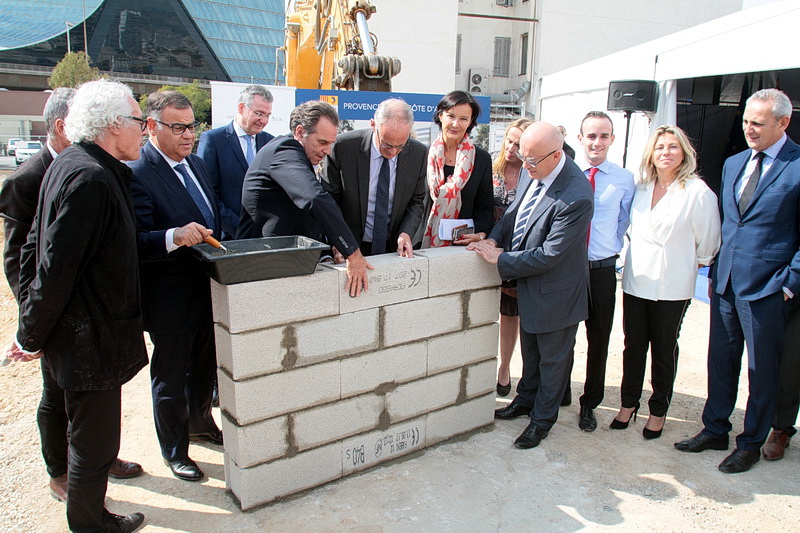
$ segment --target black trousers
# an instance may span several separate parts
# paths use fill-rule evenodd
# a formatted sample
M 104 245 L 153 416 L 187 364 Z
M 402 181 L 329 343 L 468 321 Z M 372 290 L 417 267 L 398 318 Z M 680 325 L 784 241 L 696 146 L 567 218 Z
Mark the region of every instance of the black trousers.
M 587 350 L 586 379 L 584 387 L 584 393 L 580 399 L 580 405 L 595 409 L 602 401 L 604 397 L 604 391 L 609 342 L 612 329 L 615 306 L 616 276 L 614 266 L 590 269 L 590 297 L 589 316 L 585 323 L 587 339 Z
M 621 402 L 623 408 L 633 408 L 638 406 L 642 392 L 648 348 L 651 354 L 651 381 L 653 392 L 648 403 L 650 415 L 660 417 L 666 415 L 672 397 L 678 357 L 678 340 L 681 324 L 690 300 L 666 301 L 647 300 L 623 293 L 623 328 L 624 332 L 623 375 L 621 390 Z
M 82 533 L 104 531 L 104 517 L 107 512 L 104 503 L 108 478 L 108 472 L 118 453 L 120 440 L 121 402 L 121 387 L 109 390 L 95 391 L 64 391 L 66 412 L 70 422 L 69 442 L 67 520 L 71 531 Z
M 795 426 L 800 406 L 800 304 L 796 296 L 792 302 L 793 308 L 787 319 L 784 335 L 784 347 L 781 357 L 779 383 L 776 414 L 773 427 L 784 431 L 792 437 L 796 432 Z
M 49 368 L 44 357 L 40 359 L 42 376 L 42 393 L 37 412 L 37 422 L 40 435 L 42 453 L 48 473 L 51 477 L 60 477 L 67 474 L 68 435 L 69 424 L 65 404 L 65 392 L 52 376 Z
M 189 433 L 200 433 L 216 427 L 211 414 L 212 391 L 216 373 L 216 363 L 213 324 L 194 331 L 178 335 L 150 333 L 154 348 L 150 364 L 152 393 L 155 425 L 163 457 L 171 462 L 188 458 Z

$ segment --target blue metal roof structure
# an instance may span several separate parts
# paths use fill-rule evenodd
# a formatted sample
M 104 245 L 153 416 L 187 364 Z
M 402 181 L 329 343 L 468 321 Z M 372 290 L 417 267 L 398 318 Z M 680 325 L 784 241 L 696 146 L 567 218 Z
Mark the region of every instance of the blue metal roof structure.
M 33 45 L 66 33 L 68 23 L 76 27 L 97 10 L 104 0 L 4 0 L 0 9 L 0 50 Z

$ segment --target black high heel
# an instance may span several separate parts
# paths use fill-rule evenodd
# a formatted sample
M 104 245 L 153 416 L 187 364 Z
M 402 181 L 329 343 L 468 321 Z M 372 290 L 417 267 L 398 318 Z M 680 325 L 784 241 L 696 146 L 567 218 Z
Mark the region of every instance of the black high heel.
M 501 385 L 499 381 L 500 380 L 498 380 L 496 388 L 497 394 L 502 397 L 506 396 L 510 393 L 511 389 L 511 381 L 509 378 L 509 383 L 505 385 Z
M 631 416 L 628 420 L 624 422 L 620 421 L 615 417 L 612 421 L 610 425 L 609 424 L 610 429 L 619 430 L 627 429 L 631 420 L 635 421 L 637 416 L 638 411 L 640 406 L 638 404 L 634 409 Z
M 645 426 L 642 431 L 644 439 L 650 440 L 659 438 L 662 434 L 664 426 L 666 421 L 666 417 L 664 417 L 664 422 L 661 429 L 657 430 L 651 430 Z M 659 418 L 661 417 L 656 417 Z

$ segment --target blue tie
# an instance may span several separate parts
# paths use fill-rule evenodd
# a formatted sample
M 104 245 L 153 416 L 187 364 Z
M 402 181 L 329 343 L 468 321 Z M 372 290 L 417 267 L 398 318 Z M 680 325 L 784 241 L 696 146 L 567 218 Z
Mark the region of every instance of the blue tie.
M 389 218 L 388 214 L 389 206 L 389 190 L 390 182 L 389 159 L 382 157 L 383 161 L 380 169 L 373 218 L 372 247 L 372 255 L 378 255 L 386 252 L 386 245 L 388 238 L 388 232 Z
M 538 181 L 535 190 L 527 204 L 522 207 L 522 211 L 520 212 L 515 226 L 510 250 L 513 251 L 517 250 L 521 244 L 526 228 L 529 219 L 534 207 L 543 187 L 543 181 Z
M 176 170 L 183 176 L 185 188 L 205 219 L 207 229 L 214 230 L 214 217 L 201 192 L 190 176 L 184 163 L 175 165 L 174 169 Z
M 249 134 L 244 136 L 246 143 L 246 151 L 245 155 L 248 166 L 252 163 L 254 156 L 252 141 L 252 138 Z

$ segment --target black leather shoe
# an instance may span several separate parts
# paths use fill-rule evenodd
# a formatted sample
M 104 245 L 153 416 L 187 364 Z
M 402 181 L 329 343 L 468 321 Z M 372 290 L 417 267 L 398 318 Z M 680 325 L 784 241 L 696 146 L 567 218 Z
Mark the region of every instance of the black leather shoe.
M 542 440 L 546 438 L 549 433 L 549 431 L 544 430 L 535 424 L 531 422 L 519 437 L 515 440 L 514 444 L 517 448 L 524 449 L 530 449 L 538 446 Z
M 138 529 L 142 524 L 144 520 L 144 514 L 136 512 L 128 515 L 118 515 L 106 511 L 103 518 L 104 526 L 105 531 L 114 532 L 131 533 Z
M 221 431 L 217 428 L 213 428 L 204 432 L 194 433 L 189 433 L 190 438 L 201 439 L 205 440 L 213 444 L 219 445 L 223 445 L 223 435 Z
M 719 470 L 724 473 L 739 473 L 748 471 L 760 458 L 760 450 L 741 450 L 737 448 L 727 457 L 722 461 L 718 467 Z
M 496 419 L 509 420 L 522 416 L 530 416 L 531 411 L 531 407 L 526 407 L 519 404 L 515 399 L 509 405 L 503 408 L 495 410 L 494 416 Z
M 175 477 L 182 480 L 189 481 L 201 481 L 204 477 L 204 473 L 193 460 L 186 458 L 186 459 L 174 461 L 169 461 L 165 459 L 165 462 L 169 467 Z
M 499 381 L 497 382 L 496 389 L 498 395 L 502 397 L 507 397 L 511 390 L 511 382 L 509 379 L 509 383 L 505 385 L 501 385 Z
M 597 428 L 597 424 L 596 418 L 593 412 L 593 409 L 587 406 L 581 406 L 580 411 L 578 428 L 585 432 L 592 432 Z
M 723 439 L 717 439 L 709 436 L 701 432 L 691 438 L 674 443 L 675 448 L 681 451 L 695 453 L 710 449 L 713 450 L 727 450 L 729 446 L 729 442 L 727 438 Z
M 126 479 L 140 476 L 143 472 L 143 467 L 138 463 L 122 460 L 117 457 L 108 472 L 109 477 L 117 479 Z

